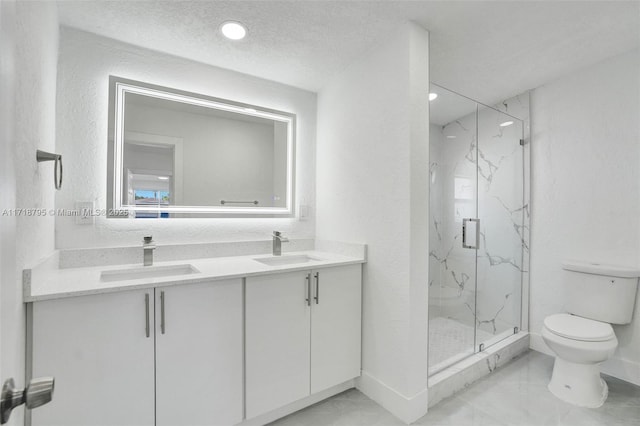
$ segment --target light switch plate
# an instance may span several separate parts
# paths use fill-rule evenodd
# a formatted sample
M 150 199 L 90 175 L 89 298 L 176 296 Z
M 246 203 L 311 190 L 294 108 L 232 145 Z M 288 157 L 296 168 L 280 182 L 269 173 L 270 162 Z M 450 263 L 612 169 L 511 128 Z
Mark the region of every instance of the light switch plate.
M 301 204 L 299 207 L 299 220 L 303 221 L 308 219 L 309 214 L 309 206 L 305 204 Z
M 90 201 L 86 201 L 82 202 L 76 202 L 75 208 L 78 213 L 75 217 L 75 223 L 78 225 L 90 225 L 94 224 L 94 214 L 93 216 L 94 209 L 94 202 Z

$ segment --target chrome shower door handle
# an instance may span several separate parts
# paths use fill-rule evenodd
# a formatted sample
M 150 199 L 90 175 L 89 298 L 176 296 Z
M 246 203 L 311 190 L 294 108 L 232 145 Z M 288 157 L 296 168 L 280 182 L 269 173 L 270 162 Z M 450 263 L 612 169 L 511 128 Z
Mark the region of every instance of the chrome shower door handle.
M 462 225 L 462 247 L 468 249 L 478 249 L 480 240 L 480 219 L 476 218 L 463 218 Z M 473 244 L 468 244 L 467 241 L 469 234 L 475 234 L 475 240 Z

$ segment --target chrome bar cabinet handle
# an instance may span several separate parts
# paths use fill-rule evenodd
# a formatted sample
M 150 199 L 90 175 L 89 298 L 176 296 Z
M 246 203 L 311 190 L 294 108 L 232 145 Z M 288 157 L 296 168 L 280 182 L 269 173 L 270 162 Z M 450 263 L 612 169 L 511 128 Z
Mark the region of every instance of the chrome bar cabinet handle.
M 319 284 L 320 286 L 319 272 L 316 272 L 314 276 L 316 281 L 316 293 L 314 299 L 317 305 L 318 303 L 319 305 Z
M 150 313 L 149 294 L 145 292 L 145 325 L 146 337 L 149 338 L 150 336 L 150 319 L 149 317 Z
M 165 292 L 161 291 L 160 295 L 161 307 L 161 333 L 165 335 Z
M 308 273 L 306 277 L 307 287 L 305 302 L 307 303 L 307 306 L 311 306 L 311 273 Z

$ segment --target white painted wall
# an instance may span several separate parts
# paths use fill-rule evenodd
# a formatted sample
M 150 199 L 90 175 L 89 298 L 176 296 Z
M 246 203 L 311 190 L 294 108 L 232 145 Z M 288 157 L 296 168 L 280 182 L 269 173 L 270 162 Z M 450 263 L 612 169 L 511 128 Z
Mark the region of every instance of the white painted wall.
M 607 60 L 534 90 L 531 95 L 532 117 L 532 173 L 531 318 L 532 348 L 547 350 L 539 336 L 544 317 L 564 310 L 560 290 L 562 284 L 561 261 L 565 259 L 587 260 L 640 267 L 640 52 L 636 50 Z M 620 344 L 613 358 L 603 365 L 603 371 L 620 378 L 640 384 L 640 301 L 636 300 L 633 324 L 613 327 Z
M 127 169 L 138 170 L 149 170 L 161 172 L 161 171 L 172 174 L 174 166 L 174 157 L 173 150 L 168 148 L 143 145 L 135 143 L 125 143 L 123 153 L 123 167 L 126 171 Z M 126 189 L 126 172 L 123 180 L 125 180 L 124 187 Z
M 317 239 L 368 243 L 368 262 L 364 265 L 363 284 L 363 377 L 359 385 L 363 391 L 397 415 L 408 421 L 417 419 L 426 411 L 427 359 L 428 223 L 428 32 L 414 24 L 407 24 L 399 32 L 390 34 L 387 40 L 365 54 L 330 82 L 319 94 L 318 114 L 317 185 L 318 200 Z
M 277 83 L 214 67 L 126 44 L 87 33 L 62 27 L 60 35 L 60 53 L 58 66 L 57 140 L 59 151 L 65 155 L 65 168 L 66 190 L 60 193 L 56 203 L 57 208 L 73 208 L 76 201 L 95 200 L 98 208 L 106 208 L 107 132 L 108 104 L 108 76 L 113 75 L 212 96 L 289 112 L 297 114 L 296 157 L 296 201 L 315 207 L 315 181 L 316 94 Z M 102 247 L 122 245 L 139 245 L 143 235 L 152 234 L 158 243 L 185 243 L 269 239 L 272 230 L 279 230 L 289 237 L 300 238 L 314 237 L 315 220 L 313 215 L 303 222 L 295 218 L 253 218 L 231 219 L 130 220 L 97 218 L 94 226 L 75 225 L 73 218 L 59 216 L 56 220 L 56 244 L 57 248 Z
M 1 52 L 2 56 L 0 92 L 2 141 L 0 152 L 2 163 L 0 177 L 2 209 L 50 209 L 54 207 L 53 163 L 37 164 L 35 150 L 55 151 L 55 122 L 56 70 L 58 39 L 57 9 L 55 4 L 43 2 L 3 1 L 0 5 Z M 24 385 L 25 314 L 22 299 L 21 272 L 54 250 L 54 218 L 50 216 L 22 216 L 15 217 L 0 216 L 1 249 L 0 260 L 1 338 L 2 350 L 0 355 L 2 379 L 13 377 L 19 387 Z M 21 425 L 24 409 L 16 409 L 11 417 L 10 424 Z

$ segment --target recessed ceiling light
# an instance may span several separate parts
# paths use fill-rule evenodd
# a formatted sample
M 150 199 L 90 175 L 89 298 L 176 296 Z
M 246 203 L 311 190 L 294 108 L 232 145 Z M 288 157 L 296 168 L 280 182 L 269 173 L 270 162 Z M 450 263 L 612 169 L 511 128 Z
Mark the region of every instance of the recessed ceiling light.
M 429 101 L 431 101 L 435 100 L 438 96 L 438 94 L 436 93 L 429 93 Z
M 454 139 L 457 137 L 454 135 L 447 135 L 446 138 L 449 139 Z
M 515 122 L 511 121 L 506 121 L 504 122 L 499 124 L 500 127 L 506 127 L 511 125 Z
M 227 21 L 221 25 L 220 29 L 223 35 L 227 38 L 233 40 L 238 40 L 243 39 L 246 35 L 247 31 L 244 25 L 239 22 L 235 21 Z
M 165 176 L 158 176 L 158 179 L 161 180 L 169 180 L 169 177 Z

